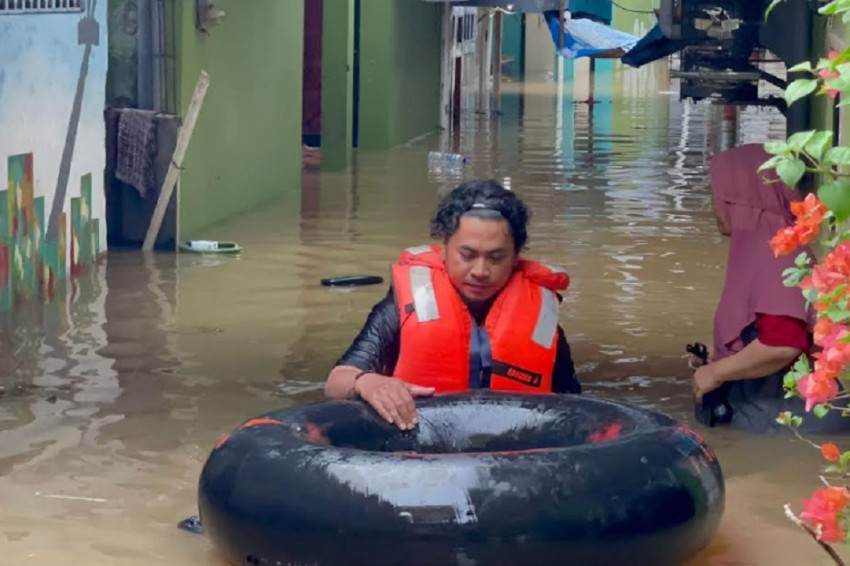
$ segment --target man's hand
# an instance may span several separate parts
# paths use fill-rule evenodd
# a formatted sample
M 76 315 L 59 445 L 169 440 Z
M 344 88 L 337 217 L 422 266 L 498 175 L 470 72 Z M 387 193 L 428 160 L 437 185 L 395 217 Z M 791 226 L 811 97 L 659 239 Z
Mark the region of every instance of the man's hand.
M 366 402 L 383 418 L 390 424 L 394 424 L 402 430 L 410 430 L 418 424 L 418 418 L 413 397 L 433 395 L 435 389 L 408 384 L 396 378 L 383 376 L 376 374 L 365 374 L 355 382 L 355 391 Z
M 704 395 L 720 387 L 723 382 L 717 374 L 713 365 L 711 364 L 699 367 L 695 372 L 693 376 L 694 382 L 694 393 L 697 401 L 700 401 Z

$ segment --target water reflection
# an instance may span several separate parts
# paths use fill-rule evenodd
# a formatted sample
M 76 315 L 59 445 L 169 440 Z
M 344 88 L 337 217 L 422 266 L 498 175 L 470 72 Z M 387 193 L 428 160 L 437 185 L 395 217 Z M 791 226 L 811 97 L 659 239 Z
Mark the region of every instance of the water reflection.
M 599 64 L 593 104 L 586 104 L 580 75 L 559 90 L 554 83 L 505 83 L 500 120 L 469 114 L 458 133 L 429 135 L 387 153 L 359 153 L 349 175 L 306 170 L 302 191 L 210 230 L 205 236 L 239 241 L 245 251 L 238 257 L 163 256 L 111 253 L 105 266 L 77 280 L 64 300 L 44 307 L 24 307 L 0 320 L 0 377 L 6 393 L 0 401 L 0 530 L 4 557 L 11 563 L 64 564 L 71 553 L 79 564 L 146 565 L 152 563 L 220 564 L 205 539 L 175 530 L 175 522 L 194 512 L 196 476 L 215 438 L 244 418 L 270 409 L 320 398 L 323 378 L 387 285 L 342 290 L 320 287 L 320 278 L 358 273 L 387 275 L 401 248 L 426 242 L 429 218 L 438 196 L 465 178 L 498 178 L 522 195 L 533 209 L 529 254 L 566 267 L 573 279 L 560 316 L 588 393 L 653 407 L 692 423 L 687 369 L 682 358 L 685 342 L 710 339 L 712 312 L 722 285 L 725 248 L 711 217 L 706 165 L 719 126 L 709 106 L 680 104 L 663 79 L 667 70 L 652 66 L 635 73 Z M 796 503 L 812 488 L 818 465 L 806 447 L 787 439 L 755 439 L 722 430 L 706 433 L 720 455 L 728 480 L 728 508 L 720 535 L 695 565 L 826 563 L 815 546 L 791 527 L 780 513 L 784 502 Z M 773 112 L 743 112 L 745 136 L 782 136 L 781 122 Z M 426 156 L 431 149 L 461 153 L 471 160 L 464 169 L 429 171 Z

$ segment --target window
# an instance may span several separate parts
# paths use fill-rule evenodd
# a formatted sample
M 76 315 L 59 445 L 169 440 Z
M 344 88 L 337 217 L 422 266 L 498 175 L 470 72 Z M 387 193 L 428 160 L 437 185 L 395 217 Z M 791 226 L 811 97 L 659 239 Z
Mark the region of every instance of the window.
M 82 12 L 84 9 L 84 4 L 85 0 L 0 0 L 0 16 L 4 15 L 25 14 Z

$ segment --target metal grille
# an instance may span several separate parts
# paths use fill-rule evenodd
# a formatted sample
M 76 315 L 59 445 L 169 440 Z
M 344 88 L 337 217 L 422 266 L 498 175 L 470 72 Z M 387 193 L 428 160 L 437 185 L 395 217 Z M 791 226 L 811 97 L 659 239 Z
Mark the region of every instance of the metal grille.
M 30 14 L 71 13 L 83 12 L 85 7 L 85 0 L 0 0 L 0 16 L 7 15 Z

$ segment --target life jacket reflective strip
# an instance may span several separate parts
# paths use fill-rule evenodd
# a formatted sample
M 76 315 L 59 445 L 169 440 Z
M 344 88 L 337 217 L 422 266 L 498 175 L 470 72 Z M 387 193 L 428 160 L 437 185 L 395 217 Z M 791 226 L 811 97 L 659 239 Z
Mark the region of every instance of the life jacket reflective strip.
M 435 388 L 440 393 L 458 392 L 470 389 L 470 346 L 473 321 L 469 311 L 451 282 L 437 247 L 421 246 L 405 250 L 393 268 L 393 284 L 401 322 L 400 353 L 393 375 L 407 382 Z M 490 389 L 503 391 L 550 392 L 552 387 L 552 376 L 557 350 L 557 336 L 559 299 L 555 292 L 565 290 L 569 284 L 569 277 L 562 269 L 552 268 L 538 262 L 521 259 L 515 271 L 490 308 L 483 326 L 489 338 L 492 355 Z

